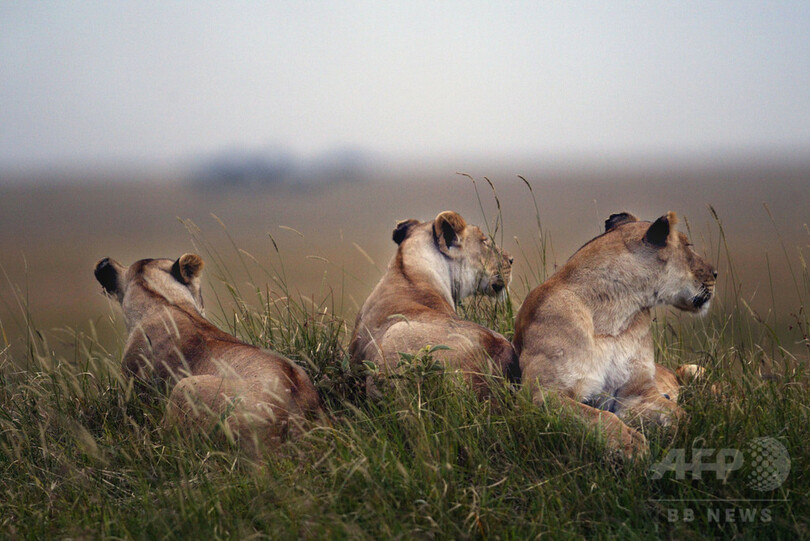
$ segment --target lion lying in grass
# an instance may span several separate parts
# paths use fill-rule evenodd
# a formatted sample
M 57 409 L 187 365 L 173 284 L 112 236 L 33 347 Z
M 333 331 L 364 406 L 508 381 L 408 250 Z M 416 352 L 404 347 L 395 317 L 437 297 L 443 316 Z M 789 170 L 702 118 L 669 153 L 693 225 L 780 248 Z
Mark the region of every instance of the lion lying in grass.
M 566 407 L 604 430 L 608 445 L 629 455 L 646 451 L 646 440 L 641 433 L 628 426 L 626 422 L 639 426 L 645 422 L 668 426 L 683 414 L 676 403 L 679 386 L 677 374 L 655 363 L 651 329 L 651 308 L 664 303 L 688 312 L 706 313 L 713 294 L 717 272 L 712 265 L 694 252 L 686 236 L 676 231 L 677 216 L 671 211 L 652 223 L 639 221 L 628 213 L 614 214 L 606 222 L 605 233 L 585 244 L 549 279 L 530 293 L 518 312 L 513 343 L 519 356 L 524 385 L 530 386 L 534 402 L 543 404 L 549 391 L 556 391 Z M 695 375 L 699 368 L 690 365 L 679 368 L 681 378 Z
M 439 214 L 433 221 L 421 222 L 412 219 L 400 222 L 392 233 L 398 249 L 387 270 L 359 311 L 350 345 L 350 351 L 353 362 L 372 361 L 385 373 L 395 371 L 402 353 L 414 354 L 427 345 L 443 345 L 450 349 L 435 350 L 432 355 L 447 368 L 462 372 L 481 398 L 488 395 L 484 374 L 506 375 L 518 379 L 517 362 L 512 345 L 500 334 L 475 323 L 461 319 L 454 310 L 458 301 L 477 292 L 495 296 L 502 293 L 510 281 L 512 258 L 488 239 L 478 227 L 467 224 L 458 213 L 447 211 Z
M 218 425 L 231 437 L 251 442 L 259 447 L 275 445 L 290 432 L 300 430 L 306 417 L 318 417 L 323 415 L 317 393 L 306 373 L 289 359 L 244 343 L 217 328 L 204 318 L 200 282 L 203 261 L 197 254 L 185 254 L 175 261 L 167 259 L 144 259 L 126 267 L 108 258 L 101 260 L 95 268 L 95 275 L 105 292 L 121 304 L 129 334 L 123 357 L 123 372 L 136 378 L 139 383 L 166 386 L 170 391 L 165 423 L 184 429 L 199 429 L 209 432 Z

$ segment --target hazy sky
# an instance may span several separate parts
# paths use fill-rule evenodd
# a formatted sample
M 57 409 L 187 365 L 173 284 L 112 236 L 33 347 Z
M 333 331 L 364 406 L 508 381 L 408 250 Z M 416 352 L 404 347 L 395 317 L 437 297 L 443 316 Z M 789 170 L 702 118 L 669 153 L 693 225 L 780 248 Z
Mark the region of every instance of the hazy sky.
M 0 167 L 94 163 L 116 161 L 173 163 L 220 150 L 280 147 L 305 155 L 346 146 L 392 155 L 583 155 L 592 156 L 765 151 L 810 153 L 810 1 L 676 1 L 386 2 L 280 1 L 272 2 L 132 1 L 33 2 L 0 0 Z

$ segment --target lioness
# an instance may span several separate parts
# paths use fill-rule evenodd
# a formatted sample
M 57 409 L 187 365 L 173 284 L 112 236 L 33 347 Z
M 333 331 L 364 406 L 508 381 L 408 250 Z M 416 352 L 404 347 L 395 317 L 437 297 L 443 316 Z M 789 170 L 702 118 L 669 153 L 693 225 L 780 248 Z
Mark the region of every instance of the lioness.
M 477 292 L 495 296 L 504 291 L 511 277 L 512 258 L 488 239 L 478 227 L 470 225 L 456 212 L 444 211 L 431 222 L 420 222 L 414 219 L 399 222 L 393 232 L 393 239 L 398 248 L 385 273 L 359 311 L 350 345 L 353 362 L 372 361 L 385 372 L 395 369 L 400 359 L 399 352 L 414 353 L 427 345 L 444 345 L 451 349 L 435 351 L 434 356 L 449 368 L 463 372 L 481 398 L 487 395 L 484 374 L 490 372 L 518 379 L 517 359 L 511 344 L 501 334 L 459 317 L 454 308 L 458 301 Z
M 594 424 L 604 428 L 608 444 L 630 455 L 646 450 L 646 438 L 624 423 L 649 421 L 662 425 L 669 424 L 683 412 L 676 404 L 679 382 L 674 372 L 655 363 L 651 329 L 651 310 L 655 305 L 667 304 L 688 312 L 706 313 L 713 294 L 717 273 L 712 265 L 694 252 L 686 236 L 676 231 L 677 216 L 670 212 L 652 223 L 639 221 L 629 213 L 614 214 L 605 222 L 605 233 L 585 244 L 545 283 L 531 291 L 517 314 L 514 345 L 519 356 L 524 385 L 529 385 L 535 403 L 543 403 L 549 390 L 557 391 L 564 403 Z M 677 372 L 682 378 L 694 375 L 698 367 L 684 366 Z
M 109 258 L 99 260 L 94 273 L 106 293 L 121 303 L 129 335 L 123 357 L 123 370 L 141 383 L 151 383 L 169 387 L 170 393 L 165 422 L 186 429 L 194 427 L 210 430 L 220 420 L 225 421 L 221 426 L 235 437 L 263 446 L 276 444 L 292 429 L 298 430 L 304 417 L 322 416 L 320 400 L 314 387 L 303 369 L 284 357 L 244 343 L 217 328 L 204 318 L 200 279 L 203 262 L 197 254 L 186 254 L 174 261 L 167 259 L 146 259 L 138 261 L 128 268 Z

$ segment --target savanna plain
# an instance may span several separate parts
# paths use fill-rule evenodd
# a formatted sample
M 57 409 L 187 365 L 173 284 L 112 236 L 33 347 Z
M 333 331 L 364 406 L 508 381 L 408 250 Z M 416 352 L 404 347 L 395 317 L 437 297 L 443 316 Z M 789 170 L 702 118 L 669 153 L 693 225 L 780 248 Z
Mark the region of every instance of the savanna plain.
M 506 166 L 375 168 L 358 180 L 291 186 L 200 186 L 175 178 L 66 178 L 12 179 L 0 185 L 0 534 L 7 538 L 178 538 L 235 539 L 538 538 L 702 539 L 706 537 L 796 539 L 810 536 L 807 428 L 810 424 L 810 273 L 806 264 L 810 247 L 810 160 L 734 160 L 707 163 L 577 164 Z M 609 454 L 600 436 L 548 406 L 535 407 L 525 391 L 496 383 L 492 401 L 482 402 L 432 361 L 429 350 L 406 359 L 401 379 L 376 401 L 363 398 L 360 369 L 349 364 L 347 348 L 356 312 L 396 251 L 390 233 L 399 219 L 429 220 L 442 210 L 456 210 L 508 250 L 516 259 L 509 295 L 501 301 L 473 297 L 456 308 L 460 314 L 512 337 L 515 315 L 524 297 L 588 240 L 600 233 L 608 215 L 625 210 L 650 221 L 672 209 L 682 218 L 679 227 L 719 270 L 717 297 L 703 319 L 657 308 L 654 327 L 656 361 L 670 367 L 692 362 L 706 368 L 705 378 L 687 385 L 679 400 L 689 418 L 676 429 L 648 432 L 650 455 L 630 461 Z M 93 278 L 94 263 L 107 256 L 126 264 L 147 257 L 176 258 L 186 252 L 198 252 L 206 262 L 203 294 L 208 319 L 247 342 L 281 352 L 303 366 L 318 389 L 331 422 L 258 458 L 216 433 L 186 436 L 160 427 L 166 399 L 138 397 L 119 367 L 126 334 L 122 314 Z M 679 464 L 686 472 L 655 475 L 654 465 Z M 776 441 L 780 456 L 767 456 L 757 444 Z M 780 483 L 756 483 L 776 466 Z

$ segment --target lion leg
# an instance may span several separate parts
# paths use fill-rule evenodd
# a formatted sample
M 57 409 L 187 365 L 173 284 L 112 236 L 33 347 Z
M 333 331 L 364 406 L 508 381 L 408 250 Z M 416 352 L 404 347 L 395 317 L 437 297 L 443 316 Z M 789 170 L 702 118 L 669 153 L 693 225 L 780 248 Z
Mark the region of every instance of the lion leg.
M 544 405 L 549 399 L 550 395 L 558 397 L 564 410 L 584 420 L 590 426 L 598 429 L 604 434 L 608 447 L 623 454 L 626 458 L 632 458 L 646 454 L 649 449 L 644 435 L 625 424 L 621 419 L 611 412 L 594 408 L 578 401 L 562 393 L 554 393 L 540 389 L 535 389 L 533 393 L 533 403 L 538 406 Z

